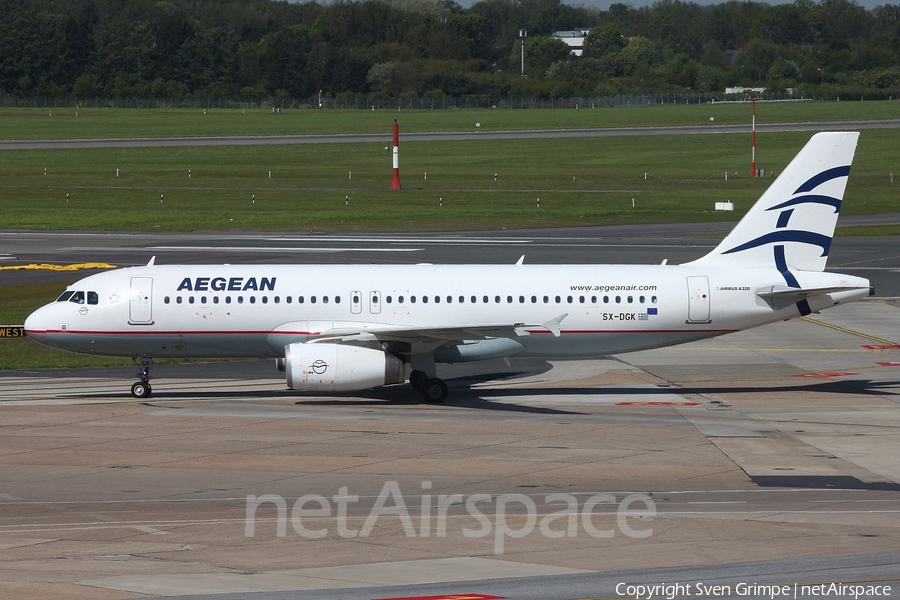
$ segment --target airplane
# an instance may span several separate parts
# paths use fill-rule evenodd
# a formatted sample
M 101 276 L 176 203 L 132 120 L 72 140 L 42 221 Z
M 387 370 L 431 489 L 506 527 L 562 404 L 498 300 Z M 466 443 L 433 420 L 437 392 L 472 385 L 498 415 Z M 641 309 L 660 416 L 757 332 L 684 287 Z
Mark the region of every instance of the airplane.
M 436 375 L 436 364 L 513 357 L 573 358 L 602 356 L 681 344 L 806 315 L 874 294 L 867 279 L 824 271 L 859 134 L 855 132 L 816 133 L 715 250 L 689 263 L 673 265 L 525 265 L 523 259 L 509 265 L 157 265 L 152 258 L 148 264 L 95 274 L 70 285 L 56 300 L 32 312 L 24 324 L 28 338 L 49 347 L 80 353 L 132 357 L 142 369 L 130 391 L 135 398 L 149 397 L 152 358 L 274 358 L 292 390 L 315 393 L 360 391 L 408 381 L 426 402 L 441 403 L 448 397 L 447 384 Z

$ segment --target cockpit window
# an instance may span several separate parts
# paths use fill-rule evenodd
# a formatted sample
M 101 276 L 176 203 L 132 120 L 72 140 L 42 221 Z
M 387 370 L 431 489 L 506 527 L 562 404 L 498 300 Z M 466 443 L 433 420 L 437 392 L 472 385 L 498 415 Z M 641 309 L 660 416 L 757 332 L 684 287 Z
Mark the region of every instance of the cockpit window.
M 56 301 L 59 302 L 65 302 L 69 300 L 69 298 L 75 293 L 72 291 L 65 291 L 60 295 Z
M 78 291 L 73 294 L 69 300 L 69 302 L 80 304 L 85 304 L 85 293 L 82 291 Z
M 98 303 L 98 296 L 97 292 L 92 291 L 88 291 L 87 294 L 87 303 L 90 305 L 97 305 Z

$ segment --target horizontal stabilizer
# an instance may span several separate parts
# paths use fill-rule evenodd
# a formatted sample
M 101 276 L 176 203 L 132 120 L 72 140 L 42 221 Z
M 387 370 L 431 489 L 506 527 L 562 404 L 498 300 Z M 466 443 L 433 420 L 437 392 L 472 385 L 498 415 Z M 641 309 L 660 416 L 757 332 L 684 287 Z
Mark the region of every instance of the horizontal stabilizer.
M 756 295 L 762 298 L 769 298 L 789 301 L 794 302 L 814 296 L 824 295 L 833 293 L 859 290 L 862 288 L 851 286 L 839 286 L 816 288 L 809 288 L 805 289 L 774 285 L 757 290 Z

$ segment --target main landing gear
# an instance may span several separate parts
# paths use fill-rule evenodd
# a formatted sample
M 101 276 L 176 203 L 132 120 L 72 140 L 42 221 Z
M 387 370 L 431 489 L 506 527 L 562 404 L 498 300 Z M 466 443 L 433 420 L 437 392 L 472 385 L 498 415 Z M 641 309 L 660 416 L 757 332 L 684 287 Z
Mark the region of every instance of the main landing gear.
M 415 370 L 410 373 L 409 380 L 411 386 L 420 393 L 424 400 L 429 403 L 442 403 L 447 399 L 449 391 L 445 382 L 437 377 L 430 377 L 423 371 Z
M 152 389 L 149 383 L 151 377 L 150 372 L 152 369 L 152 358 L 142 356 L 140 364 L 140 370 L 137 374 L 140 380 L 132 385 L 131 390 L 132 395 L 136 398 L 146 398 L 150 396 Z

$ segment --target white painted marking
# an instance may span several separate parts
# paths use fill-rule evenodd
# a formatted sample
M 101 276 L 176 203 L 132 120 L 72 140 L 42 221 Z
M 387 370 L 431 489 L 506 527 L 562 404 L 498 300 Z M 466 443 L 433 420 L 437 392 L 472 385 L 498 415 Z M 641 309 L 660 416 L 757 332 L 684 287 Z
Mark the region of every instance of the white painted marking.
M 145 249 L 149 250 L 170 251 L 224 251 L 259 252 L 308 252 L 331 253 L 354 252 L 418 252 L 424 250 L 423 248 L 344 248 L 322 247 L 283 247 L 235 246 L 153 246 Z
M 156 535 L 169 535 L 170 533 L 166 531 L 162 531 L 149 526 L 143 526 L 137 525 L 139 526 L 133 526 L 132 528 L 141 532 Z

